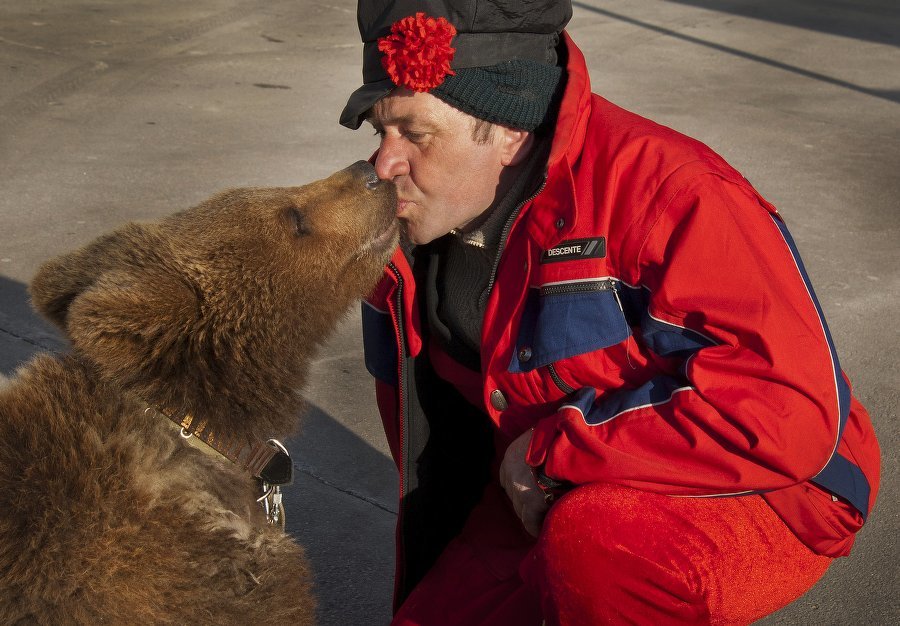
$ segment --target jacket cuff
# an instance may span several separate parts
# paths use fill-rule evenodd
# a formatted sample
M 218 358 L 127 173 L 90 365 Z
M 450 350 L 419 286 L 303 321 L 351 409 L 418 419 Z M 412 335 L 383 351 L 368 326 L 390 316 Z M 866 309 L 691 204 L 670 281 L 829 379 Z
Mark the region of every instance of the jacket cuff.
M 532 437 L 526 455 L 526 463 L 533 468 L 537 468 L 542 467 L 545 462 L 552 444 L 558 434 L 557 424 L 560 418 L 558 413 L 543 419 L 532 429 Z
M 539 468 L 545 464 L 551 448 L 555 442 L 562 434 L 561 424 L 576 417 L 582 419 L 589 411 L 595 399 L 595 390 L 588 388 L 583 388 L 572 395 L 569 402 L 561 406 L 555 414 L 542 420 L 533 428 L 533 432 L 526 458 L 526 462 L 534 468 Z
M 537 485 L 543 494 L 545 499 L 548 504 L 553 502 L 574 487 L 572 483 L 549 476 L 545 470 L 545 464 L 551 447 L 560 434 L 559 424 L 565 418 L 562 413 L 567 409 L 563 409 L 551 417 L 541 420 L 533 430 L 529 448 L 526 454 L 526 462 L 530 466 Z

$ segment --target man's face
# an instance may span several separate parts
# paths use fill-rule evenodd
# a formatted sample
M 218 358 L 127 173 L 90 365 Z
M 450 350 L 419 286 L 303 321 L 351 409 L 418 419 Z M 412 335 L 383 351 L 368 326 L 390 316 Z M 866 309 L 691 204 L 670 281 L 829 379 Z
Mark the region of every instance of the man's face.
M 397 216 L 405 227 L 407 237 L 413 244 L 424 244 L 466 224 L 484 212 L 501 192 L 500 175 L 509 160 L 505 157 L 509 148 L 502 139 L 478 144 L 472 136 L 473 117 L 452 107 L 433 95 L 397 88 L 375 105 L 368 119 L 380 137 L 380 148 L 375 164 L 380 179 L 392 180 L 397 185 L 398 199 Z

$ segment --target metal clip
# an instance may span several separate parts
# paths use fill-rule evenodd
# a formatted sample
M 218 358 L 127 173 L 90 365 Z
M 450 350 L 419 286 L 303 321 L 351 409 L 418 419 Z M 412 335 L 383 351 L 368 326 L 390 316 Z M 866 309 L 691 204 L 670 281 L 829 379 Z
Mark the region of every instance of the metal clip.
M 282 492 L 280 485 L 270 485 L 262 481 L 261 485 L 263 493 L 257 500 L 261 505 L 263 509 L 268 523 L 277 526 L 284 531 L 285 528 L 286 518 Z

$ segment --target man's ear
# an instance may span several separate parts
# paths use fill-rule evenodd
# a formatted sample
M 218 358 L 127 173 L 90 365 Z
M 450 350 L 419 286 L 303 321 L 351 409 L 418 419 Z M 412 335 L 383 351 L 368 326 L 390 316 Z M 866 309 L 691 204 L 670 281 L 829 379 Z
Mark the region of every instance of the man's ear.
M 66 323 L 70 305 L 78 295 L 87 290 L 107 271 L 137 264 L 137 259 L 149 244 L 147 227 L 131 223 L 114 232 L 100 237 L 82 248 L 44 263 L 33 278 L 29 289 L 34 308 L 62 330 L 66 332 Z
M 504 166 L 514 166 L 518 165 L 524 161 L 530 153 L 534 143 L 534 136 L 532 132 L 506 127 L 498 124 L 497 138 L 500 142 L 501 156 L 501 164 Z

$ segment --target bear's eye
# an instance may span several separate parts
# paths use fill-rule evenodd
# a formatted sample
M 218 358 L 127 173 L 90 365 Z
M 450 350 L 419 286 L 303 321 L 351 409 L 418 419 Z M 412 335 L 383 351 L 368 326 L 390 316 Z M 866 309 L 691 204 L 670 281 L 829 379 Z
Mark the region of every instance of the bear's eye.
M 311 227 L 305 215 L 296 207 L 291 207 L 286 210 L 287 221 L 292 233 L 295 237 L 302 237 L 311 234 Z

